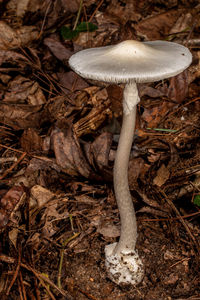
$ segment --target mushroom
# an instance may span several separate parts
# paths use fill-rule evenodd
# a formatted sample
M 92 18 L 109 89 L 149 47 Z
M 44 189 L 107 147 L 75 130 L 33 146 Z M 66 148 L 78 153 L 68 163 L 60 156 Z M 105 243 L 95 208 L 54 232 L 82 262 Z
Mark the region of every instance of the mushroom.
M 127 40 L 116 45 L 86 49 L 76 53 L 70 57 L 69 64 L 76 73 L 85 78 L 111 83 L 125 83 L 123 95 L 123 120 L 114 166 L 114 191 L 120 214 L 121 226 L 121 232 L 119 242 L 110 244 L 105 247 L 105 263 L 111 279 L 118 284 L 123 283 L 137 285 L 143 278 L 144 274 L 144 270 L 142 262 L 135 247 L 137 235 L 137 228 L 135 212 L 128 184 L 128 162 L 134 135 L 136 115 L 136 107 L 140 100 L 137 88 L 137 83 L 144 83 L 157 81 L 174 76 L 180 73 L 190 65 L 192 60 L 192 56 L 189 50 L 185 47 L 176 43 L 164 41 L 156 41 L 140 42 L 132 40 Z

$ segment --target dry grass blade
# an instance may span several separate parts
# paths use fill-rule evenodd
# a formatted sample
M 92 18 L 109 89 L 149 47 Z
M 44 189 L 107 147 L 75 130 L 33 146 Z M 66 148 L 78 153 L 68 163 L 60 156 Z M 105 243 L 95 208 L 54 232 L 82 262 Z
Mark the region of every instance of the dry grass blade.
M 22 267 L 29 271 L 31 271 L 36 277 L 39 280 L 43 287 L 44 287 L 51 298 L 52 300 L 56 300 L 56 299 L 52 293 L 49 289 L 49 288 L 46 284 L 50 285 L 50 286 L 62 295 L 66 297 L 67 297 L 68 300 L 73 300 L 73 297 L 66 291 L 60 288 L 55 284 L 47 277 L 39 272 L 38 272 L 33 268 L 23 263 L 20 263 L 20 267 Z M 15 259 L 11 257 L 9 257 L 5 255 L 0 255 L 0 260 L 8 263 L 11 264 L 15 263 Z M 14 273 L 18 275 L 18 270 L 17 268 L 17 272 Z M 15 279 L 16 279 L 17 275 L 16 277 L 12 277 Z
M 20 270 L 19 275 L 19 284 L 18 284 L 20 291 L 21 289 L 21 293 L 20 296 L 22 294 L 21 298 L 24 300 L 27 300 L 26 292 L 24 284 L 22 274 Z
M 8 296 L 12 287 L 18 276 L 19 270 L 20 270 L 21 260 L 21 247 L 18 252 L 18 260 L 17 267 L 14 273 L 13 277 L 7 290 L 6 295 Z
M 80 233 L 75 233 L 72 237 L 68 238 L 63 244 L 63 247 L 60 253 L 60 259 L 59 268 L 57 281 L 59 289 L 60 288 L 62 288 L 61 281 L 61 276 L 63 263 L 64 255 L 64 249 L 67 244 L 72 240 L 73 240 L 78 236 L 79 236 Z
M 200 253 L 200 249 L 198 241 L 197 241 L 191 231 L 188 226 L 184 220 L 184 219 L 177 208 L 176 207 L 173 203 L 163 191 L 159 188 L 159 191 L 160 193 L 164 198 L 172 209 L 176 214 L 177 215 L 178 215 L 180 221 L 184 227 L 194 244 L 198 252 L 199 255 Z

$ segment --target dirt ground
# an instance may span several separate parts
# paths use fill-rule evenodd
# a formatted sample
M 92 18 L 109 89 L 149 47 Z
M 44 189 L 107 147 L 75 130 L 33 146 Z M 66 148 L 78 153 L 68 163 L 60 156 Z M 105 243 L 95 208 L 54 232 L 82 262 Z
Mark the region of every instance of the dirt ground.
M 124 0 L 55 0 L 7 0 L 0 2 L 0 197 L 0 293 L 2 300 L 87 300 L 155 300 L 200 300 L 200 140 L 199 136 L 200 126 L 200 1 L 154 0 L 142 1 Z M 193 56 L 193 62 L 188 69 L 175 77 L 154 83 L 138 85 L 141 101 L 138 106 L 135 136 L 129 163 L 129 184 L 136 212 L 138 228 L 137 249 L 145 268 L 144 280 L 137 286 L 119 286 L 111 281 L 106 270 L 104 249 L 106 245 L 118 241 L 120 234 L 120 218 L 114 195 L 112 170 L 121 126 L 123 85 L 110 85 L 83 79 L 70 69 L 68 61 L 73 53 L 86 48 L 111 45 L 128 39 L 141 41 L 154 40 L 166 40 L 182 44 L 189 48 Z

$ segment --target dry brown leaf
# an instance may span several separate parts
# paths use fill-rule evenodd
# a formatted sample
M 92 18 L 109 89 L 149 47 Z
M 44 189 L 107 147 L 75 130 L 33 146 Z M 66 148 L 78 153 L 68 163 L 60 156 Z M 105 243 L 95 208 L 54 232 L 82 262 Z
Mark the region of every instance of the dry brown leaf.
M 181 13 L 181 10 L 169 10 L 169 11 L 152 16 L 145 19 L 144 19 L 134 26 L 139 35 L 145 36 L 147 39 L 151 40 L 155 40 L 164 38 L 169 32 L 172 27 L 177 20 Z
M 9 0 L 7 5 L 6 6 L 8 11 L 12 13 L 17 15 L 18 17 L 22 18 L 26 12 L 37 12 L 44 4 L 45 3 L 40 1 L 42 0 Z
M 139 157 L 137 158 L 130 159 L 129 163 L 128 174 L 129 183 L 130 189 L 134 189 L 134 188 L 136 185 L 137 180 L 139 176 L 144 176 L 144 175 L 148 170 L 147 166 L 142 158 Z
M 56 128 L 58 129 L 53 130 L 51 134 L 51 142 L 55 153 L 56 159 L 57 164 L 63 169 L 63 171 L 70 175 L 75 176 L 81 175 L 87 178 L 88 178 L 92 171 L 87 162 L 84 156 L 77 138 L 70 128 L 67 131 L 65 135 L 60 129 Z
M 104 170 L 104 168 L 108 167 L 109 155 L 112 142 L 112 134 L 108 132 L 104 132 L 106 133 L 102 133 L 99 137 L 97 137 L 93 143 L 89 145 L 87 143 L 85 146 L 85 152 L 88 160 L 90 164 L 97 173 L 98 173 Z
M 81 90 L 88 87 L 89 86 L 88 83 L 74 72 L 72 71 L 68 71 L 70 72 L 61 73 L 57 73 L 57 75 L 59 82 L 61 85 L 61 89 L 67 94 L 70 92 L 68 91 L 73 92 L 79 90 Z
M 105 237 L 115 238 L 120 236 L 120 230 L 119 226 L 114 225 L 110 224 L 108 224 L 101 227 L 100 225 L 97 229 L 97 232 L 101 234 Z
M 24 131 L 22 136 L 20 140 L 21 146 L 24 151 L 28 153 L 32 152 L 33 151 L 40 151 L 42 150 L 43 142 L 42 138 L 40 137 L 36 131 L 32 128 L 28 128 L 28 129 Z
M 94 40 L 92 42 L 93 47 L 99 47 L 101 46 L 110 44 L 110 41 L 115 39 L 116 34 L 117 35 L 120 28 L 119 19 L 115 16 L 105 12 L 99 11 L 96 12 L 95 18 L 97 22 L 98 26 L 98 30 L 96 31 L 96 35 Z
M 150 163 L 154 163 L 158 161 L 159 159 L 160 161 L 161 155 L 161 154 L 156 152 L 154 149 L 150 149 L 149 147 L 148 152 L 148 160 Z
M 34 175 L 35 172 L 39 172 L 45 170 L 49 172 L 51 170 L 57 170 L 55 171 L 60 172 L 60 169 L 56 163 L 55 160 L 47 158 L 48 157 L 42 157 L 38 158 L 35 158 L 31 159 L 28 166 L 26 170 L 26 173 L 27 177 L 31 175 Z
M 156 106 L 152 108 L 145 108 L 143 113 L 142 115 L 142 119 L 147 123 L 146 127 L 153 128 L 151 129 L 158 127 L 159 124 L 161 119 L 163 119 L 166 114 L 167 114 L 169 110 L 172 105 L 172 104 L 165 101 L 166 102 L 162 102 L 162 104 L 158 106 Z
M 8 234 L 10 242 L 13 244 L 16 249 L 17 247 L 17 243 L 19 231 L 19 228 L 14 228 L 8 231 L 10 232 Z M 21 227 L 20 229 L 22 229 Z
M 102 133 L 99 137 L 98 136 L 92 144 L 91 147 L 91 152 L 92 152 L 94 157 L 95 165 L 97 165 L 100 170 L 104 167 L 107 167 L 108 165 L 109 158 L 109 154 L 112 142 L 112 134 L 105 132 L 106 133 Z
M 172 285 L 172 286 L 176 284 L 176 283 L 179 279 L 179 276 L 176 274 L 172 273 L 169 275 L 165 276 L 163 281 L 165 285 Z M 186 289 L 187 284 L 185 284 L 184 288 Z
M 180 16 L 174 25 L 169 32 L 170 36 L 171 34 L 170 38 L 173 38 L 174 36 L 174 34 L 182 32 L 188 29 L 193 23 L 193 19 L 191 13 L 187 12 L 189 13 L 185 13 Z M 189 33 L 185 33 L 186 35 Z M 182 34 L 181 37 L 183 37 Z
M 178 103 L 182 103 L 182 102 L 186 97 L 188 93 L 188 72 L 186 69 L 185 71 L 178 75 L 170 79 L 170 84 L 169 86 L 167 95 L 169 99 L 171 99 L 177 102 Z
M 97 200 L 92 197 L 91 197 L 87 195 L 83 194 L 83 195 L 74 196 L 74 197 L 77 201 L 77 202 L 81 203 L 90 204 L 94 205 L 95 204 Z
M 29 5 L 30 0 L 20 0 L 20 1 L 18 0 L 17 3 L 17 8 L 16 15 L 19 17 L 23 17 L 28 8 L 28 3 Z
M 110 147 L 112 142 L 112 135 L 108 133 L 104 133 L 97 138 L 92 144 L 84 144 L 84 152 L 82 149 L 76 136 L 70 128 L 68 128 L 65 134 L 60 129 L 56 129 L 52 131 L 51 138 L 51 144 L 55 153 L 57 165 L 61 167 L 63 171 L 70 175 L 75 176 L 83 176 L 87 178 L 92 178 L 101 179 L 101 176 L 110 177 L 109 170 L 106 170 L 106 166 L 108 169 L 108 163 Z
M 170 173 L 167 167 L 166 167 L 163 163 L 159 169 L 158 168 L 157 174 L 153 181 L 154 184 L 160 187 L 169 179 L 170 175 Z
M 188 82 L 189 84 L 193 82 L 195 79 L 199 79 L 200 77 L 200 51 L 197 51 L 194 56 L 194 62 L 196 62 L 191 65 L 193 66 L 190 66 L 188 74 Z M 197 84 L 197 92 L 195 91 L 197 94 L 198 96 L 199 94 L 198 90 L 199 88 L 199 84 Z
M 59 201 L 50 201 L 46 206 L 46 207 L 42 216 L 42 221 L 44 221 L 44 224 L 42 230 L 42 236 L 50 238 L 52 236 L 59 230 L 59 227 L 57 226 L 56 225 L 59 220 L 63 220 L 69 217 L 69 214 L 66 208 L 64 211 L 60 212 L 59 211 L 58 207 Z
M 39 37 L 39 32 L 35 26 L 23 26 L 18 29 L 16 29 L 16 34 L 19 39 L 20 39 L 20 47 L 24 47 L 29 46 L 29 44 L 33 41 L 38 39 Z
M 38 38 L 38 36 L 39 32 L 37 31 L 36 27 L 32 26 L 23 26 L 20 28 L 16 30 L 13 29 L 3 21 L 0 21 L 0 50 L 4 50 L 15 49 L 21 47 L 27 46 L 30 42 Z
M 73 53 L 68 49 L 59 41 L 54 38 L 56 37 L 47 37 L 49 38 L 45 38 L 43 43 L 47 46 L 56 58 L 60 60 L 64 63 L 67 64 L 67 62 L 70 57 Z
M 111 117 L 112 114 L 110 108 L 109 109 L 110 102 L 108 99 L 108 97 L 106 89 L 103 89 L 98 91 L 94 94 L 90 100 L 91 101 L 93 106 L 94 106 L 90 112 L 88 114 L 73 125 L 75 131 L 78 137 L 87 134 L 94 132 L 106 119 L 107 117 Z
M 34 250 L 38 251 L 38 249 L 41 244 L 41 234 L 38 232 L 36 232 L 29 236 L 29 238 L 26 243 L 27 245 L 31 245 L 32 249 L 34 249 Z
M 49 158 L 42 156 L 41 157 L 37 156 L 39 158 L 35 158 L 31 159 L 26 169 L 25 168 L 25 173 L 26 183 L 25 181 L 26 186 L 32 187 L 32 186 L 36 185 L 40 185 L 44 187 L 52 186 L 50 187 L 57 186 L 59 185 L 59 181 L 61 169 L 56 163 L 55 159 L 53 158 Z
M 174 137 L 173 142 L 176 145 L 177 149 L 181 149 L 185 148 L 186 144 L 188 144 L 188 143 L 192 137 L 191 136 L 191 135 L 186 132 L 182 131 L 184 132 L 180 132 L 177 136 Z M 195 123 L 195 120 L 194 121 Z
M 29 62 L 27 58 L 24 56 L 16 52 L 12 51 L 8 51 L 0 50 L 0 65 L 2 65 L 4 63 L 10 63 L 14 65 L 15 66 L 19 64 L 20 64 L 20 68 L 21 67 L 25 65 Z M 8 72 L 10 69 L 11 68 L 8 68 Z
M 76 97 L 76 102 L 73 102 L 72 99 L 65 96 L 59 96 L 52 98 L 49 99 L 49 100 L 44 107 L 43 112 L 43 118 L 53 123 L 56 121 L 62 121 L 64 116 L 65 119 L 69 117 L 73 112 L 79 110 L 81 106 L 84 106 L 84 103 L 87 102 L 88 98 L 85 92 L 82 93 Z
M 143 207 L 139 210 L 138 209 L 137 213 L 149 213 L 153 215 L 153 216 L 166 217 L 164 218 L 168 217 L 168 213 L 164 211 L 160 210 L 150 207 L 145 206 Z
M 5 84 L 7 84 L 10 80 L 11 78 L 12 77 L 6 74 L 0 74 L 0 80 Z
M 23 201 L 24 203 L 25 195 L 25 191 L 23 186 L 13 186 L 2 198 L 0 201 L 0 229 L 2 229 L 6 226 L 9 221 L 10 220 L 15 221 L 15 214 L 19 208 Z
M 37 82 L 34 82 L 20 75 L 13 80 L 9 82 L 7 92 L 5 93 L 4 100 L 5 102 L 20 103 L 27 103 L 33 105 L 40 105 L 45 103 L 46 101 L 45 97 L 42 91 Z
M 85 117 L 80 119 L 81 120 L 74 124 L 74 130 L 76 133 L 78 137 L 94 132 L 98 129 L 98 128 L 105 120 L 108 114 L 109 116 L 110 114 L 110 110 L 108 109 L 104 110 L 105 108 L 100 106 L 92 109 L 89 114 Z
M 30 127 L 34 127 L 38 128 L 43 120 L 42 121 L 41 115 L 42 117 L 41 107 L 40 105 L 36 106 L 19 104 L 18 105 L 14 104 L 0 102 L 0 122 L 6 125 L 10 126 L 14 129 L 18 130 L 22 129 L 26 129 Z
M 120 1 L 116 0 L 112 0 L 110 4 L 107 8 L 107 13 L 108 13 L 117 17 L 118 17 L 119 21 L 119 23 L 124 24 L 128 21 L 126 20 L 137 22 L 141 16 L 136 10 L 136 6 L 137 6 L 136 2 L 132 0 L 126 0 L 126 5 L 121 5 Z
M 65 0 L 61 0 L 62 5 L 65 11 L 71 13 L 76 13 L 78 11 L 80 3 L 80 0 L 75 0 L 71 1 Z
M 44 4 L 43 0 L 41 3 L 41 0 L 29 0 L 27 8 L 28 13 L 29 12 L 36 12 L 40 10 L 40 9 Z M 22 2 L 20 1 L 22 0 L 18 0 L 18 3 Z
M 141 84 L 138 88 L 140 97 L 147 96 L 154 98 L 162 97 L 166 94 L 164 92 L 158 89 L 154 88 L 153 87 Z
M 31 189 L 30 194 L 31 198 L 30 199 L 30 207 L 32 208 L 36 206 L 40 208 L 41 207 L 43 206 L 55 196 L 52 192 L 45 188 L 39 185 L 34 185 Z
M 109 85 L 107 88 L 108 97 L 111 103 L 111 109 L 114 114 L 114 115 L 116 118 L 122 115 L 122 111 L 123 111 L 122 107 L 123 89 L 123 88 L 117 85 Z
M 91 43 L 94 47 L 95 46 L 93 42 L 95 40 L 96 42 L 96 32 L 95 31 L 91 32 L 80 32 L 76 39 L 75 38 L 74 47 L 76 51 L 77 45 L 80 50 L 80 46 L 82 48 L 87 48 L 91 47 Z

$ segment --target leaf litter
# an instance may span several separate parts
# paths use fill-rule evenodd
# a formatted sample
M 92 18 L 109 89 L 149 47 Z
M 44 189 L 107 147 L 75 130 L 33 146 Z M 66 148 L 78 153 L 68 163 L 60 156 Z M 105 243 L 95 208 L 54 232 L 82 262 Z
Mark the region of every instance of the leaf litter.
M 200 10 L 198 1 L 160 1 L 153 0 L 145 1 L 99 1 L 87 0 L 29 1 L 12 0 L 0 3 L 1 10 L 0 59 L 0 212 L 0 294 L 3 299 L 123 299 L 145 300 L 186 299 L 200 299 L 199 259 L 200 253 L 199 158 L 199 137 L 200 123 L 199 112 L 200 48 L 198 15 Z M 193 55 L 193 63 L 188 70 L 173 78 L 161 82 L 139 86 L 141 101 L 137 111 L 136 133 L 129 164 L 129 181 L 134 203 L 136 208 L 139 231 L 137 246 L 145 266 L 145 278 L 138 287 L 119 287 L 112 283 L 107 276 L 104 264 L 104 246 L 118 239 L 120 224 L 118 211 L 113 193 L 112 172 L 122 119 L 122 87 L 87 81 L 69 69 L 68 60 L 73 53 L 84 48 L 102 46 L 119 42 L 125 39 L 149 40 L 160 39 L 178 42 L 190 47 Z M 68 28 L 68 33 L 79 32 L 73 37 L 63 35 L 62 27 Z

